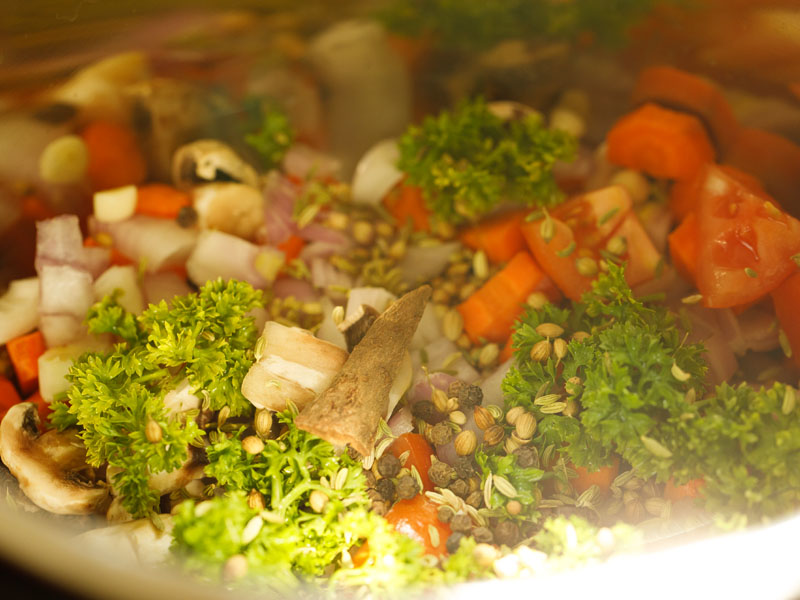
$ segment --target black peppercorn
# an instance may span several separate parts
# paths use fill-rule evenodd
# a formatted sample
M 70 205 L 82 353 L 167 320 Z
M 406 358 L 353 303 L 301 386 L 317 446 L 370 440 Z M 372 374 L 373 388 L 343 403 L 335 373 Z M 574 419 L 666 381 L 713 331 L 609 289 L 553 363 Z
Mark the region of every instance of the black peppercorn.
M 492 543 L 494 538 L 491 530 L 486 527 L 477 527 L 471 532 L 476 542 L 481 543 Z
M 401 466 L 399 459 L 390 453 L 385 453 L 378 459 L 377 466 L 378 472 L 384 477 L 394 477 L 399 473 Z
M 464 479 L 469 479 L 476 471 L 471 457 L 467 456 L 461 456 L 456 459 L 454 466 L 454 468 L 458 477 Z
M 483 493 L 478 490 L 472 492 L 466 497 L 465 502 L 469 505 L 477 509 L 481 507 L 483 500 Z
M 537 458 L 536 451 L 531 448 L 523 446 L 515 450 L 514 453 L 517 458 L 517 465 L 522 468 L 526 468 L 536 466 L 538 461 Z
M 448 553 L 453 554 L 458 550 L 462 539 L 465 535 L 459 532 L 454 532 L 447 538 L 446 545 L 446 549 Z
M 451 531 L 468 532 L 472 529 L 472 520 L 467 514 L 463 513 L 457 513 L 451 518 L 450 523 Z
M 455 494 L 460 497 L 465 498 L 470 492 L 469 486 L 468 482 L 462 479 L 457 479 L 451 483 L 448 488 Z
M 496 526 L 493 531 L 494 539 L 497 544 L 506 545 L 512 548 L 519 540 L 519 527 L 512 521 L 503 521 Z
M 184 206 L 179 209 L 176 219 L 177 223 L 180 227 L 187 228 L 192 227 L 198 221 L 198 215 L 195 209 L 191 206 Z
M 448 396 L 457 398 L 460 410 L 465 412 L 470 411 L 477 405 L 481 404 L 483 397 L 483 393 L 480 387 L 458 380 L 449 385 Z
M 453 439 L 453 431 L 446 422 L 441 422 L 432 427 L 429 431 L 429 438 L 432 443 L 438 446 L 450 443 Z
M 435 486 L 444 488 L 448 486 L 456 477 L 455 469 L 446 463 L 439 461 L 435 461 L 428 470 L 428 477 Z
M 416 403 L 412 406 L 411 411 L 413 416 L 426 422 L 432 424 L 434 424 L 442 420 L 442 415 L 437 411 L 433 402 L 425 400 Z
M 419 493 L 420 489 L 419 485 L 414 477 L 410 475 L 406 475 L 399 478 L 397 482 L 396 489 L 397 497 L 400 499 L 410 499 L 415 497 Z
M 388 478 L 383 478 L 378 480 L 376 484 L 376 490 L 379 492 L 383 499 L 390 501 L 390 502 L 394 500 L 396 493 L 396 487 L 392 479 Z

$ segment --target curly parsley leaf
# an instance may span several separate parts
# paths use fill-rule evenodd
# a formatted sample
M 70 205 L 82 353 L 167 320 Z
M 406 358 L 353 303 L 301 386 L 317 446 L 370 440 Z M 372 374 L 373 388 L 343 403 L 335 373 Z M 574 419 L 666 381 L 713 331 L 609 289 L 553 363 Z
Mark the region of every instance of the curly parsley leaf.
M 244 136 L 244 141 L 259 154 L 265 169 L 272 169 L 278 167 L 287 151 L 291 146 L 294 140 L 294 132 L 287 114 L 274 103 L 264 102 L 251 102 L 249 106 L 250 112 L 259 115 L 254 119 L 261 119 L 257 130 Z
M 556 161 L 572 159 L 576 143 L 566 132 L 546 130 L 538 116 L 531 115 L 507 122 L 494 115 L 482 99 L 462 102 L 454 111 L 445 111 L 435 117 L 427 117 L 421 126 L 411 126 L 399 141 L 400 155 L 397 167 L 407 174 L 408 183 L 422 188 L 426 204 L 436 217 L 446 222 L 457 223 L 474 220 L 485 214 L 502 201 L 550 206 L 560 201 L 562 196 L 553 178 L 552 167 Z
M 188 447 L 202 435 L 191 414 L 173 415 L 165 406 L 163 397 L 181 381 L 188 378 L 194 393 L 207 396 L 212 409 L 230 406 L 231 414 L 246 414 L 253 409 L 240 393 L 241 381 L 254 360 L 253 349 L 257 335 L 252 317 L 246 314 L 261 302 L 261 294 L 244 282 L 208 282 L 198 293 L 173 299 L 171 307 L 164 302 L 151 306 L 138 317 L 126 313 L 111 296 L 93 306 L 88 317 L 90 332 L 111 333 L 122 339 L 109 353 L 86 352 L 73 364 L 67 376 L 71 385 L 66 394 L 66 402 L 54 402 L 53 424 L 61 429 L 77 425 L 86 448 L 88 462 L 96 467 L 108 463 L 111 482 L 123 498 L 123 506 L 136 517 L 147 516 L 157 508 L 159 494 L 148 486 L 149 476 L 162 471 L 172 471 L 182 466 L 188 456 Z M 156 424 L 159 434 L 153 434 Z
M 695 344 L 685 344 L 671 314 L 663 307 L 646 305 L 635 299 L 625 281 L 623 268 L 610 263 L 608 273 L 600 276 L 590 292 L 568 312 L 549 305 L 539 311 L 531 309 L 524 314 L 514 335 L 516 362 L 502 383 L 507 402 L 527 407 L 540 419 L 537 440 L 541 447 L 553 444 L 564 448 L 571 461 L 594 470 L 608 463 L 612 452 L 617 452 L 644 477 L 655 475 L 664 480 L 670 476 L 673 462 L 668 453 L 676 449 L 686 425 L 686 415 L 695 411 L 686 400 L 687 392 L 702 395 L 705 366 L 702 360 L 702 346 Z M 565 337 L 580 331 L 586 335 L 570 340 L 563 360 L 552 356 L 542 364 L 529 359 L 530 348 L 545 338 L 535 330 L 543 322 L 556 323 L 565 329 Z M 557 394 L 559 399 L 576 408 L 577 415 L 548 414 L 536 400 L 548 394 Z M 678 365 L 688 375 L 684 382 L 673 376 L 673 365 Z M 660 446 L 667 451 L 658 453 Z

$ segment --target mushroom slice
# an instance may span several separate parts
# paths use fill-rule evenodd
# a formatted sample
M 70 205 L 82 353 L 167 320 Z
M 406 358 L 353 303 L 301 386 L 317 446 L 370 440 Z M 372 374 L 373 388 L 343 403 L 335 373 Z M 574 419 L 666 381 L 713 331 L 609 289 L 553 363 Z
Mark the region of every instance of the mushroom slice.
M 104 483 L 94 481 L 88 475 L 92 470 L 86 463 L 86 450 L 75 429 L 59 432 L 52 429 L 40 435 L 38 428 L 39 420 L 36 404 L 27 402 L 11 407 L 0 425 L 0 458 L 19 482 L 20 488 L 31 501 L 42 509 L 58 514 L 87 514 L 104 511 L 109 501 L 109 489 Z
M 282 411 L 286 408 L 289 399 L 301 410 L 329 385 L 347 359 L 348 353 L 338 346 L 315 337 L 309 332 L 300 328 L 288 327 L 273 321 L 267 321 L 257 347 L 258 360 L 249 370 L 242 383 L 242 394 L 256 407 Z
M 259 190 L 249 185 L 231 182 L 220 182 L 207 184 L 196 187 L 192 190 L 193 206 L 198 216 L 198 225 L 204 229 L 214 229 L 246 239 L 252 240 L 264 221 L 264 198 Z
M 363 339 L 354 349 L 330 386 L 297 415 L 295 422 L 296 426 L 336 445 L 350 444 L 355 450 L 365 456 L 370 453 L 380 421 L 387 413 L 391 388 L 403 364 L 405 355 L 431 292 L 431 287 L 426 285 L 404 295 L 383 312 L 367 331 Z
M 201 139 L 182 146 L 176 150 L 172 160 L 172 181 L 179 189 L 189 189 L 199 184 L 215 182 L 238 182 L 254 187 L 258 187 L 258 175 L 255 169 L 241 158 L 231 147 L 217 140 L 207 139 Z

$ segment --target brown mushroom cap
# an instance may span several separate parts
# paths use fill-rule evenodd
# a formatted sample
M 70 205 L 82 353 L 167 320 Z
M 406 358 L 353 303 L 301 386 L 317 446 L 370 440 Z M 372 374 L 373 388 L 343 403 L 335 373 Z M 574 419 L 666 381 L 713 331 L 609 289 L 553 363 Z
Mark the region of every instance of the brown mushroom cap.
M 51 429 L 40 435 L 38 428 L 39 419 L 36 404 L 27 402 L 14 405 L 8 412 L 0 424 L 0 458 L 10 471 L 18 480 L 20 488 L 31 501 L 42 509 L 58 514 L 87 514 L 104 511 L 109 501 L 109 489 L 104 483 L 92 481 L 86 474 L 90 469 L 86 463 L 86 450 L 75 430 L 57 431 Z

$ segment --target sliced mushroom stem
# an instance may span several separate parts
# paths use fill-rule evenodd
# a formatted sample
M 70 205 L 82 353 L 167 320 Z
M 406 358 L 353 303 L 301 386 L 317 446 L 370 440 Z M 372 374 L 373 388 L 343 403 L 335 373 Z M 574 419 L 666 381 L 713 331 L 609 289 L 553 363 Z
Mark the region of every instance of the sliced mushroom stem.
M 425 285 L 404 295 L 378 317 L 352 352 L 329 387 L 295 417 L 295 424 L 300 428 L 318 436 L 336 445 L 349 445 L 366 457 L 371 451 L 380 420 L 387 412 L 390 389 L 402 365 L 404 357 L 431 292 L 430 286 Z
M 102 482 L 91 481 L 91 468 L 86 464 L 86 450 L 75 429 L 62 432 L 52 430 L 40 434 L 38 427 L 39 419 L 36 404 L 27 402 L 18 404 L 9 409 L 0 426 L 0 458 L 17 479 L 21 490 L 37 506 L 52 513 L 73 515 L 103 512 L 109 503 L 109 488 Z

